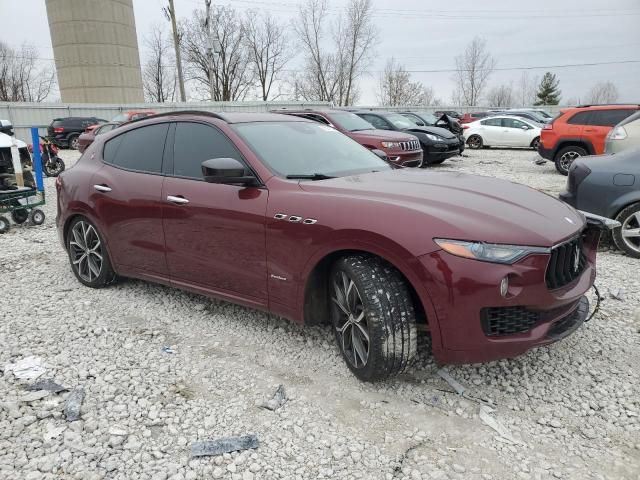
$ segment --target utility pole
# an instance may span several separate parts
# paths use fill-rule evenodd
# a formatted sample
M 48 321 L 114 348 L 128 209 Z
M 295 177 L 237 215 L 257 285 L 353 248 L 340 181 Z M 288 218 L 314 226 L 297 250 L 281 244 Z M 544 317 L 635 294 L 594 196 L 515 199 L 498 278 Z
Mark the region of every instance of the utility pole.
M 169 0 L 169 7 L 163 9 L 165 14 L 171 22 L 173 31 L 174 44 L 177 68 L 178 72 L 178 77 L 181 101 L 184 102 L 186 101 L 184 82 L 182 69 L 181 54 L 180 50 L 178 33 L 177 29 L 176 20 L 175 9 L 173 0 Z
M 205 24 L 207 35 L 207 54 L 209 69 L 209 78 L 210 100 L 214 102 L 214 85 L 213 81 L 214 69 L 213 57 L 214 53 L 214 42 L 212 38 L 211 31 L 211 0 L 205 0 L 206 9 L 206 13 Z

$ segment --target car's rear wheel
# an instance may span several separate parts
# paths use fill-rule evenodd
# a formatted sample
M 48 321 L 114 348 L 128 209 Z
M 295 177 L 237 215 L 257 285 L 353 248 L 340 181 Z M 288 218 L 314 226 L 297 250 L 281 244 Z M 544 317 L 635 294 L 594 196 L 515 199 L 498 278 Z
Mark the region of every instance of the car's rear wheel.
M 531 148 L 537 151 L 540 141 L 540 137 L 536 137 L 531 143 Z
M 68 139 L 69 148 L 76 150 L 78 149 L 79 135 L 75 134 L 74 135 L 70 135 Z
M 416 353 L 417 343 L 415 314 L 409 289 L 400 273 L 388 263 L 377 257 L 357 254 L 339 259 L 332 269 L 329 288 L 331 317 L 335 335 L 341 353 L 351 371 L 360 379 L 366 381 L 376 381 L 399 373 L 405 369 Z
M 467 145 L 472 149 L 481 149 L 483 146 L 483 142 L 482 138 L 478 135 L 472 135 L 468 138 L 467 143 Z
M 574 160 L 582 156 L 587 155 L 587 151 L 581 147 L 572 145 L 563 148 L 558 151 L 555 156 L 555 165 L 558 172 L 564 175 L 568 175 L 569 170 Z
M 616 218 L 622 225 L 621 228 L 618 228 L 613 231 L 613 238 L 616 246 L 630 256 L 640 259 L 640 203 L 636 203 L 627 207 L 620 212 Z
M 75 218 L 69 227 L 67 237 L 67 246 L 71 267 L 77 279 L 85 285 L 94 288 L 101 288 L 113 282 L 116 278 L 102 237 L 95 226 L 87 219 L 83 217 Z

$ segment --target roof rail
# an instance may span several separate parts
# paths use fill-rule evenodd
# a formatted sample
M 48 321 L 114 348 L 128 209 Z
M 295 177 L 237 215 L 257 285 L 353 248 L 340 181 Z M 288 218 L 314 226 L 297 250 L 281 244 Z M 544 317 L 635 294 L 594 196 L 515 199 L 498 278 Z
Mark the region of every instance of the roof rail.
M 199 110 L 180 110 L 178 111 L 174 111 L 164 112 L 131 120 L 129 123 L 137 122 L 143 120 L 164 117 L 169 116 L 192 115 L 206 116 L 209 117 L 225 121 L 227 121 L 223 116 L 217 113 Z
M 624 103 L 608 103 L 592 104 L 588 104 L 578 105 L 573 108 L 584 108 L 600 106 L 633 106 L 637 105 L 640 106 L 640 104 L 638 104 L 631 102 L 628 102 Z

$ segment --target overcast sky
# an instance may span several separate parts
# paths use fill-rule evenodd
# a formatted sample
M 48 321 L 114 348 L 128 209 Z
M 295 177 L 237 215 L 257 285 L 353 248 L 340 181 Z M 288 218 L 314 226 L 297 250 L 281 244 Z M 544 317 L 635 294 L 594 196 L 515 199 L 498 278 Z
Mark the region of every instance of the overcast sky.
M 376 104 L 375 90 L 379 74 L 388 58 L 394 56 L 409 70 L 452 70 L 455 58 L 476 35 L 483 36 L 500 69 L 514 69 L 495 71 L 490 79 L 490 85 L 516 83 L 522 72 L 521 67 L 544 67 L 528 70 L 531 76 L 540 76 L 547 70 L 557 74 L 564 99 L 583 97 L 592 85 L 600 81 L 610 80 L 618 86 L 621 101 L 640 102 L 640 63 L 615 64 L 561 68 L 548 66 L 640 60 L 640 0 L 619 0 L 610 3 L 597 0 L 539 0 L 528 2 L 509 0 L 458 0 L 454 2 L 427 0 L 373 0 L 375 11 L 374 20 L 379 30 L 379 43 L 368 74 L 361 82 L 361 104 Z M 0 40 L 14 46 L 29 42 L 38 48 L 43 58 L 53 58 L 44 0 L 0 0 L 0 17 L 4 26 L 0 31 Z M 141 55 L 144 60 L 143 39 L 156 23 L 169 28 L 161 10 L 168 0 L 133 0 Z M 267 9 L 283 21 L 290 21 L 295 17 L 300 0 L 213 0 L 216 5 L 231 5 L 242 11 Z M 433 87 L 437 97 L 449 102 L 453 90 L 452 73 L 446 72 L 413 73 L 413 78 Z M 189 17 L 194 9 L 203 7 L 205 0 L 175 0 L 178 17 Z M 347 0 L 330 0 L 332 18 L 338 15 Z M 288 68 L 299 68 L 301 61 L 296 58 Z

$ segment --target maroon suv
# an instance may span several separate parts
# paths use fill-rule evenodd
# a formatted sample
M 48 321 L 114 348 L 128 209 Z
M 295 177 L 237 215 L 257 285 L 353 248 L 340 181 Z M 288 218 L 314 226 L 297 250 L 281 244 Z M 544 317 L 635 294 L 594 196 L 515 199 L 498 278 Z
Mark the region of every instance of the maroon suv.
M 407 167 L 421 167 L 423 160 L 423 151 L 417 138 L 413 135 L 400 132 L 377 129 L 354 113 L 344 111 L 322 110 L 313 110 L 308 109 L 299 111 L 285 110 L 274 112 L 284 114 L 293 115 L 315 121 L 332 127 L 353 139 L 370 150 L 382 150 L 391 162 L 397 165 Z
M 488 177 L 393 167 L 353 140 L 324 125 L 289 115 L 174 112 L 136 121 L 97 137 L 75 166 L 57 177 L 57 227 L 75 277 L 87 287 L 104 287 L 120 276 L 149 280 L 274 313 L 300 323 L 315 324 L 330 321 L 339 348 L 349 368 L 362 380 L 380 379 L 404 370 L 416 353 L 418 324 L 431 333 L 434 358 L 444 362 L 478 362 L 519 355 L 531 348 L 560 340 L 580 326 L 587 316 L 588 302 L 584 295 L 594 282 L 598 230 L 583 214 L 549 196 L 528 187 Z

